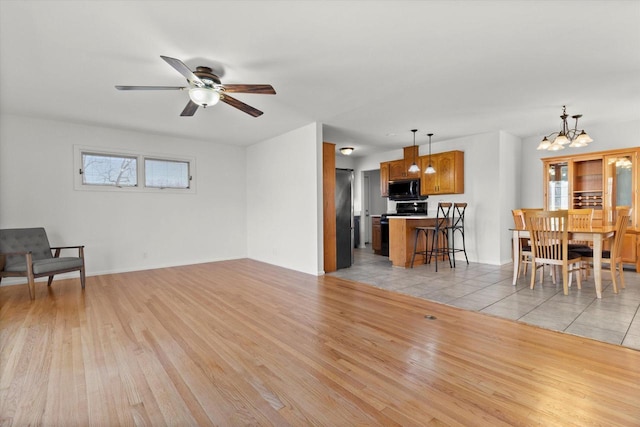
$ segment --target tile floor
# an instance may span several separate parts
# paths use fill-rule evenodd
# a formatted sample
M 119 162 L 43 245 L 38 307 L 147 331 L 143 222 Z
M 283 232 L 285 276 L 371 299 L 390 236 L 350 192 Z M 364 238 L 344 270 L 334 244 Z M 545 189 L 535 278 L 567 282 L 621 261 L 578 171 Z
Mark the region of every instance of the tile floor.
M 433 264 L 417 265 L 412 269 L 394 268 L 386 256 L 375 255 L 370 248 L 355 250 L 355 261 L 353 266 L 329 274 L 383 288 L 458 307 L 524 322 L 542 327 L 608 342 L 640 350 L 640 275 L 634 271 L 625 270 L 626 289 L 620 289 L 617 295 L 613 293 L 609 271 L 603 271 L 603 297 L 597 300 L 592 276 L 584 281 L 580 291 L 574 284 L 567 296 L 563 295 L 561 281 L 555 286 L 547 276 L 541 287 L 538 281 L 533 290 L 529 289 L 530 275 L 520 278 L 516 286 L 512 285 L 512 264 L 498 266 L 475 263 L 466 264 L 465 260 L 456 259 L 456 268 L 450 268 L 447 262 L 439 262 L 437 273 Z

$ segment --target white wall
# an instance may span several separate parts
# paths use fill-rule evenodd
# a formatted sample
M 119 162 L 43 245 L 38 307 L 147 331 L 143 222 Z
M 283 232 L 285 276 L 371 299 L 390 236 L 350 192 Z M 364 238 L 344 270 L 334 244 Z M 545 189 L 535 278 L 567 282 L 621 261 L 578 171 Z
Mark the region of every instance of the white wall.
M 520 139 L 506 132 L 500 132 L 499 153 L 499 181 L 498 179 L 500 214 L 500 256 L 501 264 L 512 262 L 512 254 L 511 233 L 509 229 L 513 224 L 513 219 L 512 210 L 521 207 L 520 200 L 520 192 L 522 177 L 520 174 L 522 159 L 521 160 L 522 145 Z
M 254 145 L 247 148 L 247 237 L 248 257 L 260 261 L 312 274 L 323 274 L 322 239 L 322 134 L 321 125 L 313 123 L 303 127 Z
M 2 115 L 0 121 L 0 228 L 45 226 L 52 245 L 85 245 L 87 275 L 93 275 L 246 257 L 246 194 L 245 149 L 206 141 L 192 140 L 8 115 Z M 123 149 L 144 153 L 188 156 L 196 159 L 196 194 L 86 191 L 74 190 L 73 144 L 103 148 Z

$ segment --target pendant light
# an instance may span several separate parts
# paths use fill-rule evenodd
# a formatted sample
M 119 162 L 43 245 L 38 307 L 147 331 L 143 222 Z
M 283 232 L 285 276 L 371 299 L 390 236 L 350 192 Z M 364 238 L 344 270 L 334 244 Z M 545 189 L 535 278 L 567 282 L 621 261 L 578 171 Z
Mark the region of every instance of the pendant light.
M 433 136 L 433 132 L 428 134 L 429 138 L 429 162 L 428 166 L 425 170 L 425 174 L 432 174 L 436 173 L 436 170 L 433 168 L 431 160 L 431 137 Z
M 415 135 L 417 131 L 417 129 L 412 129 L 411 132 L 413 132 L 413 162 L 411 166 L 409 167 L 408 171 L 411 173 L 415 173 L 420 172 L 420 168 L 418 167 L 416 163 L 415 142 Z

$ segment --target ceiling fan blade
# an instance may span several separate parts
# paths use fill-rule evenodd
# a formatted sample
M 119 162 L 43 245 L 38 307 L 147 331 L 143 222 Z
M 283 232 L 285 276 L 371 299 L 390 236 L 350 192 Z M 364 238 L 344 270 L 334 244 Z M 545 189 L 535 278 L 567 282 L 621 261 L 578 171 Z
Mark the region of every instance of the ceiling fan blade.
M 187 89 L 186 87 L 168 86 L 128 86 L 116 85 L 115 88 L 119 90 L 182 90 Z
M 190 100 L 184 109 L 181 114 L 181 116 L 193 116 L 197 110 L 199 106 L 197 104 Z
M 180 73 L 189 81 L 200 87 L 205 86 L 204 82 L 189 69 L 183 62 L 178 59 L 173 58 L 160 55 L 162 56 L 160 57 Z
M 226 92 L 235 93 L 243 93 L 266 94 L 276 94 L 275 90 L 271 85 L 265 84 L 224 84 L 223 87 Z
M 220 100 L 225 103 L 234 107 L 254 117 L 257 117 L 263 114 L 263 112 L 240 101 L 228 95 L 225 94 L 221 96 Z

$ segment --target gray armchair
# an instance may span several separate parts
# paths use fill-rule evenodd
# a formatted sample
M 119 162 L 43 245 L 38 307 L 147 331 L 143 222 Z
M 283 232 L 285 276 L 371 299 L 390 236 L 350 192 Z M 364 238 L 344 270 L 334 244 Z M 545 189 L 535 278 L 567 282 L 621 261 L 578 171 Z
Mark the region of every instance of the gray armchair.
M 35 278 L 48 276 L 48 287 L 52 283 L 54 275 L 79 270 L 82 289 L 85 289 L 85 277 L 84 246 L 50 247 L 48 239 L 44 228 L 23 228 L 19 229 L 0 229 L 0 280 L 4 277 L 27 277 L 29 290 L 31 299 L 35 299 Z M 78 249 L 78 257 L 59 257 L 62 249 Z

